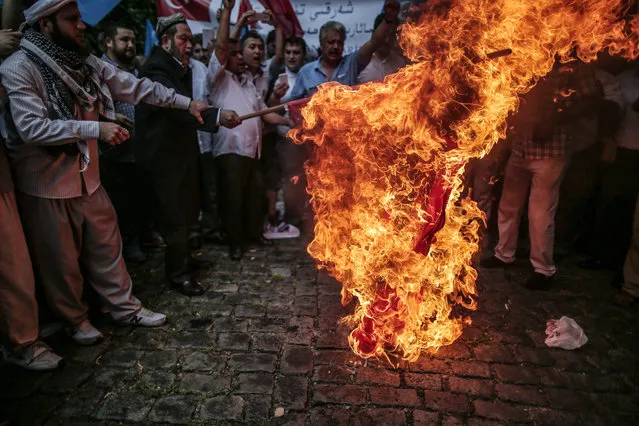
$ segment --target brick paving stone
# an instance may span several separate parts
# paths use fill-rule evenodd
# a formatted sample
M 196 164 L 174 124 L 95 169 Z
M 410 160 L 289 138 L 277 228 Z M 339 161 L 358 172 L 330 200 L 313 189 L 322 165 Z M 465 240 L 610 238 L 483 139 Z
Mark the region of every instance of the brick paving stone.
M 249 325 L 249 319 L 238 319 L 234 317 L 224 317 L 220 318 L 214 319 L 214 325 L 213 330 L 220 332 L 247 332 Z
M 292 376 L 278 376 L 276 380 L 274 395 L 273 400 L 275 406 L 281 406 L 286 410 L 301 410 L 307 407 L 308 393 L 308 380 L 306 377 Z
M 451 367 L 454 374 L 459 376 L 466 377 L 492 378 L 492 373 L 490 369 L 490 365 L 488 363 L 476 361 L 462 361 L 458 362 L 451 363 Z
M 305 345 L 311 345 L 314 337 L 314 321 L 313 317 L 305 316 L 299 316 L 290 318 L 288 326 L 286 329 L 286 343 L 290 344 Z
M 545 389 L 549 402 L 550 408 L 562 409 L 576 411 L 581 410 L 584 406 L 588 406 L 591 402 L 590 398 L 588 398 L 587 394 L 570 390 L 550 388 Z
M 273 377 L 271 374 L 263 373 L 242 373 L 237 376 L 237 380 L 232 381 L 235 389 L 236 387 L 235 393 L 240 394 L 250 394 L 254 393 L 261 394 L 271 394 L 273 391 Z
M 414 426 L 424 426 L 439 425 L 439 417 L 440 417 L 438 412 L 419 410 L 414 410 L 413 413 Z
M 98 405 L 102 400 L 106 394 L 106 390 L 90 386 L 86 386 L 72 393 L 58 413 L 61 418 L 65 419 L 76 417 L 88 417 L 93 415 Z
M 469 418 L 467 422 L 467 426 L 500 426 L 504 424 L 504 423 L 499 421 L 472 417 L 473 418 Z
M 348 339 L 349 331 L 340 329 L 336 330 L 330 330 L 322 331 L 317 333 L 316 342 L 316 347 L 321 348 L 349 348 Z
M 488 345 L 481 345 L 474 348 L 473 351 L 476 358 L 481 361 L 510 364 L 517 362 L 514 355 L 509 347 L 492 344 Z
M 313 352 L 309 347 L 303 346 L 285 346 L 281 359 L 280 370 L 281 374 L 307 374 L 312 372 L 313 366 Z
M 245 423 L 262 423 L 273 413 L 270 413 L 271 407 L 271 403 L 270 398 L 265 398 L 264 395 L 254 394 L 241 395 L 245 402 L 244 409 L 244 419 Z
M 369 389 L 371 402 L 375 404 L 401 406 L 420 406 L 421 402 L 415 390 L 413 389 L 405 389 L 386 387 L 373 387 Z
M 226 393 L 230 389 L 231 383 L 231 377 L 229 376 L 212 374 L 188 373 L 183 375 L 179 383 L 179 387 L 181 391 L 202 392 L 213 394 L 213 395 Z
M 492 367 L 495 374 L 498 379 L 504 382 L 522 384 L 538 384 L 540 381 L 535 369 L 528 367 L 517 365 L 510 365 L 494 364 Z
M 245 400 L 239 396 L 232 395 L 228 396 L 220 396 L 207 399 L 204 401 L 197 417 L 200 419 L 206 420 L 223 421 L 221 420 L 242 421 L 245 405 Z
M 438 351 L 431 354 L 433 357 L 443 359 L 469 359 L 471 356 L 471 352 L 468 346 L 458 341 L 450 345 L 446 346 L 440 347 Z
M 505 384 L 499 383 L 495 385 L 495 391 L 499 399 L 510 402 L 516 402 L 526 404 L 543 406 L 547 406 L 548 404 L 547 400 L 543 392 L 539 388 L 535 386 Z
M 410 365 L 410 370 L 418 372 L 443 373 L 449 373 L 451 370 L 450 366 L 445 361 L 429 357 L 423 354 L 416 362 Z
M 282 332 L 282 329 L 287 326 L 287 319 L 281 318 L 262 318 L 260 319 L 252 319 L 250 322 L 250 328 L 249 326 L 251 332 Z
M 140 361 L 143 368 L 156 369 L 167 369 L 172 368 L 176 365 L 177 361 L 177 353 L 174 351 L 165 351 L 161 351 L 149 352 L 144 355 Z
M 4 407 L 0 404 L 0 418 L 4 422 L 6 419 L 8 425 L 34 425 L 43 424 L 64 402 L 63 396 L 59 395 L 34 395 L 25 400 L 20 401 L 13 403 L 8 407 Z M 7 409 L 6 416 L 2 413 L 5 408 Z M 65 423 L 69 422 L 65 418 Z
M 378 425 L 383 426 L 393 426 L 406 424 L 406 415 L 404 411 L 399 409 L 381 408 L 365 408 L 367 409 L 362 409 L 355 414 L 354 419 L 354 426 L 361 426 Z
M 112 394 L 107 397 L 99 410 L 96 417 L 101 420 L 114 420 L 136 422 L 140 422 L 144 420 L 154 403 L 154 399 L 148 399 L 136 392 L 123 392 L 125 393 Z
M 217 344 L 217 348 L 221 350 L 227 350 L 232 351 L 234 350 L 245 351 L 249 349 L 250 335 L 245 333 L 220 333 L 218 339 Z
M 56 374 L 50 375 L 46 380 L 42 382 L 41 391 L 47 393 L 68 393 L 78 388 L 93 374 L 92 370 L 86 368 L 86 366 L 78 363 L 74 363 L 67 366 Z
M 466 396 L 447 392 L 425 390 L 424 393 L 424 403 L 425 407 L 434 410 L 458 413 L 467 413 L 472 411 L 470 403 Z
M 317 297 L 313 295 L 299 295 L 295 297 L 293 308 L 293 312 L 300 315 L 311 315 L 315 316 L 318 312 L 318 308 Z
M 322 350 L 318 350 L 314 352 L 314 363 L 319 365 L 324 364 L 350 365 L 361 364 L 361 359 L 350 350 L 330 350 L 324 349 Z
M 106 367 L 110 367 L 129 368 L 135 366 L 137 362 L 144 354 L 144 352 L 140 351 L 125 349 L 116 349 L 108 352 L 102 357 L 101 361 L 101 365 Z
M 455 416 L 449 415 L 447 415 L 442 418 L 441 426 L 464 426 L 465 422 L 463 418 Z
M 516 406 L 503 403 L 480 400 L 475 400 L 473 403 L 476 414 L 482 417 L 510 422 L 525 422 L 529 420 L 527 409 L 521 406 Z
M 192 352 L 185 356 L 182 366 L 183 370 L 188 371 L 217 371 L 224 368 L 226 361 L 226 357 L 218 355 L 210 354 L 199 352 Z
M 551 366 L 555 364 L 555 359 L 546 351 L 541 351 L 537 349 L 525 346 L 518 345 L 514 347 L 515 351 L 516 361 L 530 364 L 542 366 Z
M 327 426 L 344 425 L 348 424 L 352 414 L 350 407 L 338 406 L 323 406 L 323 407 L 312 408 L 310 415 L 310 424 L 314 426 Z
M 318 365 L 314 370 L 313 380 L 319 382 L 353 383 L 355 380 L 355 376 L 356 372 L 355 369 L 347 366 L 335 365 Z
M 400 374 L 395 371 L 390 371 L 385 369 L 366 367 L 362 367 L 357 370 L 357 381 L 361 383 L 383 385 L 396 387 L 400 385 Z
M 139 389 L 146 391 L 152 394 L 162 394 L 168 392 L 176 380 L 176 375 L 173 373 L 159 370 L 155 371 L 151 370 L 142 373 L 137 384 Z
M 153 422 L 158 422 L 174 424 L 188 424 L 195 410 L 197 401 L 193 396 L 176 395 L 178 396 L 170 396 L 158 399 L 149 413 L 149 419 Z
M 562 426 L 579 425 L 583 424 L 579 418 L 575 415 L 552 409 L 533 407 L 528 410 L 529 417 L 535 424 L 554 425 Z M 591 421 L 587 421 L 585 424 L 592 425 Z
M 236 371 L 245 372 L 257 371 L 270 372 L 274 372 L 277 361 L 276 355 L 265 353 L 239 353 L 231 355 L 228 364 L 229 368 Z
M 212 347 L 214 344 L 214 335 L 206 332 L 181 332 L 173 335 L 168 344 L 169 347 L 178 348 L 187 348 L 204 349 Z
M 352 385 L 317 384 L 314 388 L 313 397 L 313 401 L 317 402 L 332 403 L 354 404 L 354 405 L 366 403 L 366 388 L 358 386 Z
M 259 305 L 238 305 L 235 309 L 235 316 L 238 318 L 260 318 L 265 316 L 266 312 L 266 307 Z
M 442 390 L 441 376 L 435 374 L 431 374 L 411 373 L 405 372 L 403 375 L 405 383 L 409 386 L 414 387 L 433 390 Z
M 136 370 L 132 370 L 113 368 L 105 368 L 96 371 L 96 376 L 87 382 L 92 386 L 99 388 L 109 389 L 118 387 L 123 382 L 137 380 Z
M 251 333 L 251 346 L 254 350 L 262 352 L 279 352 L 283 346 L 284 334 L 282 333 Z
M 455 393 L 460 393 L 487 398 L 493 396 L 493 383 L 489 380 L 465 378 L 453 377 L 448 378 L 448 386 L 450 390 Z

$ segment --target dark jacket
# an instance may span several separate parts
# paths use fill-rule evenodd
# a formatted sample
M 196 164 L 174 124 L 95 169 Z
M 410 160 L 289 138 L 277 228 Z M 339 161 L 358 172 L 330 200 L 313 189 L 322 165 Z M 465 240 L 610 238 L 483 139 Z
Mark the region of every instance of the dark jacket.
M 197 130 L 204 130 L 198 121 L 188 111 L 157 107 L 145 104 L 139 104 L 135 110 L 136 161 L 147 166 L 174 161 L 180 161 L 184 158 L 199 153 Z M 140 73 L 140 77 L 145 77 L 160 83 L 166 87 L 175 89 L 178 93 L 188 97 L 192 97 L 192 73 L 189 67 L 183 68 L 176 59 L 159 46 L 155 46 Z M 211 117 L 217 117 L 217 108 L 209 111 Z

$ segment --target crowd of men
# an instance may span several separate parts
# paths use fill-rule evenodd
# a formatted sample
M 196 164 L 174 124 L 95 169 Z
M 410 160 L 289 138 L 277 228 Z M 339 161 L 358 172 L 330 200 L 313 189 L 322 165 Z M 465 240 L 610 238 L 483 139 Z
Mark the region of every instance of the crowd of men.
M 236 0 L 224 0 L 218 13 L 219 27 L 214 43 L 206 47 L 181 14 L 159 19 L 156 30 L 159 43 L 145 59 L 136 55 L 136 35 L 132 28 L 111 24 L 101 39 L 102 58 L 90 54 L 84 35 L 86 29 L 75 0 L 37 0 L 24 9 L 25 25 L 17 32 L 18 20 L 0 32 L 3 127 L 0 148 L 0 239 L 0 324 L 4 360 L 32 370 L 56 369 L 62 359 L 39 338 L 38 301 L 67 323 L 66 331 L 77 344 L 90 345 L 102 340 L 102 334 L 90 323 L 84 285 L 91 287 L 114 322 L 125 325 L 155 327 L 166 323 L 165 315 L 147 310 L 133 294 L 126 263 L 146 261 L 145 246 L 165 249 L 165 276 L 170 287 L 190 297 L 206 293 L 197 272 L 210 264 L 193 253 L 206 242 L 228 245 L 230 259 L 240 260 L 250 245 L 269 245 L 279 238 L 295 238 L 312 228 L 303 167 L 311 147 L 293 143 L 285 134 L 295 125 L 287 113 L 273 112 L 244 120 L 240 117 L 315 94 L 319 85 L 332 80 L 350 86 L 383 79 L 408 63 L 396 44 L 399 4 L 389 0 L 375 22 L 370 41 L 344 56 L 345 26 L 330 20 L 319 30 L 320 52 L 311 52 L 302 37 L 285 37 L 272 12 L 245 12 L 232 27 L 230 15 Z M 639 73 L 634 65 L 615 76 L 591 64 L 558 64 L 549 76 L 524 98 L 507 140 L 474 165 L 469 180 L 475 198 L 490 219 L 496 178 L 505 169 L 497 219 L 499 238 L 493 255 L 482 262 L 483 267 L 507 267 L 514 262 L 522 214 L 527 202 L 532 274 L 526 285 L 534 289 L 549 289 L 556 269 L 553 251 L 556 239 L 564 251 L 588 242 L 590 258 L 581 266 L 616 270 L 623 285 L 616 301 L 627 306 L 639 299 L 639 245 L 636 234 L 630 250 L 630 232 L 639 188 L 639 107 Z M 258 19 L 274 28 L 265 41 L 259 33 L 248 28 Z M 20 0 L 4 0 L 4 12 L 19 10 Z M 554 101 L 559 91 L 574 93 L 558 107 Z M 36 301 L 36 285 L 43 289 L 46 299 Z M 555 239 L 555 212 L 559 231 Z
M 271 113 L 243 121 L 240 117 L 286 101 L 312 95 L 319 84 L 332 80 L 352 86 L 366 79 L 380 79 L 405 65 L 397 52 L 389 63 L 399 7 L 390 1 L 369 42 L 352 54 L 343 56 L 346 29 L 341 23 L 329 22 L 320 31 L 320 58 L 307 64 L 307 46 L 301 37 L 284 37 L 272 13 L 246 12 L 231 29 L 230 16 L 235 0 L 225 0 L 218 15 L 220 25 L 214 46 L 202 46 L 181 14 L 159 19 L 156 30 L 159 43 L 145 59 L 136 55 L 136 34 L 132 29 L 114 23 L 100 38 L 102 57 L 91 55 L 85 37 L 86 28 L 75 0 L 40 0 L 28 2 L 5 0 L 3 12 L 7 29 L 0 32 L 3 138 L 0 148 L 0 236 L 7 243 L 0 248 L 0 315 L 4 361 L 32 370 L 55 370 L 63 360 L 39 338 L 38 301 L 64 322 L 69 336 L 79 345 L 92 345 L 104 337 L 90 322 L 85 284 L 97 294 L 103 312 L 120 325 L 155 327 L 164 324 L 167 316 L 147 310 L 133 294 L 126 263 L 146 261 L 145 246 L 164 247 L 166 279 L 172 288 L 190 297 L 206 292 L 196 272 L 209 263 L 193 254 L 206 241 L 228 244 L 231 259 L 241 260 L 249 244 L 270 245 L 274 239 L 298 237 L 305 222 L 310 223 L 303 167 L 309 148 L 293 144 L 285 135 L 294 124 L 287 114 Z M 246 28 L 258 18 L 274 28 L 268 39 L 271 58 L 267 61 L 265 43 L 260 34 Z M 46 298 L 36 301 L 36 286 L 41 287 Z M 285 209 L 277 208 L 278 193 L 283 194 Z M 9 13 L 17 17 L 24 11 L 24 19 L 5 19 Z

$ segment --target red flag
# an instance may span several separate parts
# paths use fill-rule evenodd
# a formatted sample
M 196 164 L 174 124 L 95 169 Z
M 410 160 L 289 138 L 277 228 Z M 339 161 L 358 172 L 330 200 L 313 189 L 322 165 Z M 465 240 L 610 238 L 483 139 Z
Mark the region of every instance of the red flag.
M 211 17 L 209 11 L 209 7 L 212 0 L 156 0 L 157 14 L 158 17 L 170 16 L 177 13 L 182 13 L 187 20 L 196 21 L 202 21 L 211 22 Z
M 258 0 L 265 8 L 273 12 L 281 27 L 283 35 L 286 37 L 293 36 L 302 37 L 304 32 L 303 31 L 300 23 L 292 6 L 290 0 Z M 242 3 L 247 2 L 249 0 L 242 0 Z

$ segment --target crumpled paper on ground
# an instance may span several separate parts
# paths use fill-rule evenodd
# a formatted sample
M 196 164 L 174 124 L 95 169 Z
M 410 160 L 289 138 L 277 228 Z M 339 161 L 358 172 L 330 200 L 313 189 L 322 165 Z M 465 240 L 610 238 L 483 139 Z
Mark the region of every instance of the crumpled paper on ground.
M 566 316 L 562 316 L 559 320 L 555 319 L 551 319 L 547 321 L 546 335 L 545 344 L 550 347 L 558 347 L 569 350 L 577 349 L 585 344 L 588 340 L 582 328 L 578 325 L 576 321 Z

